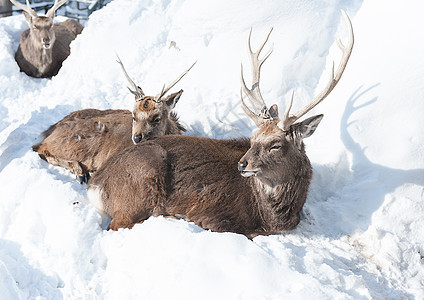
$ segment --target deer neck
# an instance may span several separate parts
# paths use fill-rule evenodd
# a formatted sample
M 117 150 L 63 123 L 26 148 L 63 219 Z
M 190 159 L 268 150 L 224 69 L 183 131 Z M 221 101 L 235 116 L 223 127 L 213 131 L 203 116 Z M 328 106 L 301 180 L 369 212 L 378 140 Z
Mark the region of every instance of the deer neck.
M 165 130 L 165 135 L 176 134 L 181 134 L 181 131 L 185 131 L 185 129 L 182 130 L 182 126 L 180 125 L 178 121 L 178 117 L 174 112 L 170 112 L 166 121 Z
M 297 174 L 292 176 L 287 180 L 275 186 L 269 186 L 256 178 L 252 178 L 252 182 L 255 199 L 258 206 L 259 215 L 262 222 L 262 228 L 266 229 L 267 232 L 279 232 L 292 229 L 299 223 L 300 219 L 299 214 L 306 200 L 308 189 L 312 176 L 312 169 L 309 165 Z
M 40 57 L 41 65 L 41 69 L 43 72 L 47 70 L 47 68 L 51 65 L 52 61 L 52 49 L 53 45 L 48 49 L 42 48 Z
M 36 66 L 40 73 L 45 73 L 51 65 L 53 60 L 52 51 L 52 50 L 54 46 L 53 42 L 51 46 L 49 49 L 45 49 L 40 43 L 39 41 L 35 41 L 33 38 L 31 39 L 32 44 L 31 46 L 29 42 L 25 44 L 25 50 L 24 52 L 28 54 L 26 55 L 32 56 L 32 58 L 34 59 L 28 60 L 33 62 Z M 36 49 L 36 51 L 33 50 Z
M 186 130 L 183 125 L 179 122 L 179 119 L 176 113 L 171 111 L 169 115 L 169 121 L 167 127 L 166 133 L 164 134 L 181 134 L 181 133 L 186 131 Z

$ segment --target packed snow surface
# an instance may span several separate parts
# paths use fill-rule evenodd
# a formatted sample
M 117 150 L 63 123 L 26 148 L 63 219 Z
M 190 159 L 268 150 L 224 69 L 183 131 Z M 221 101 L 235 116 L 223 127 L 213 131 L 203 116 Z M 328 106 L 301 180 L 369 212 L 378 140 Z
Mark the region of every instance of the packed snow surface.
M 27 25 L 22 15 L 0 19 L 0 299 L 424 299 L 424 32 L 423 1 L 297 0 L 275 1 L 115 0 L 91 16 L 81 35 L 73 42 L 70 55 L 57 76 L 50 79 L 33 79 L 20 72 L 14 58 L 20 35 Z M 335 41 L 339 36 L 344 43 L 348 33 L 339 9 L 344 9 L 351 17 L 355 34 L 354 50 L 341 81 L 329 97 L 308 115 L 323 113 L 325 117 L 312 137 L 304 141 L 314 169 L 314 176 L 299 226 L 295 230 L 277 235 L 256 237 L 252 241 L 239 234 L 210 232 L 184 221 L 153 217 L 129 230 L 106 231 L 107 221 L 87 202 L 86 185 L 79 185 L 66 170 L 45 163 L 31 149 L 40 133 L 72 111 L 85 108 L 132 108 L 133 100 L 115 57 L 118 52 L 132 78 L 148 94 L 156 94 L 196 60 L 196 65 L 174 89 L 185 89 L 176 109 L 189 134 L 219 138 L 250 136 L 256 128 L 240 107 L 240 62 L 244 66 L 246 77 L 251 73 L 247 50 L 247 38 L 251 27 L 253 49 L 257 48 L 270 28 L 274 28 L 265 51 L 274 43 L 274 51 L 262 68 L 261 91 L 268 105 L 277 103 L 282 114 L 293 89 L 295 93 L 294 111 L 307 103 L 326 84 L 333 59 L 338 64 L 340 52 Z

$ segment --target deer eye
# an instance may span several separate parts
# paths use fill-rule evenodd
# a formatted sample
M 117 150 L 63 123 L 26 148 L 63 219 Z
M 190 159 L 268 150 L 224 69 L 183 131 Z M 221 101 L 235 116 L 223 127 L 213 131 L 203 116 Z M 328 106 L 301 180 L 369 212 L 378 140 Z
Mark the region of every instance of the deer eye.
M 133 115 L 132 119 L 135 123 L 136 120 L 135 117 Z
M 269 151 L 277 150 L 281 149 L 282 145 L 281 143 L 275 143 L 277 144 L 273 144 L 270 148 Z
M 159 117 L 155 117 L 152 122 L 155 124 L 158 124 L 161 120 L 161 118 Z

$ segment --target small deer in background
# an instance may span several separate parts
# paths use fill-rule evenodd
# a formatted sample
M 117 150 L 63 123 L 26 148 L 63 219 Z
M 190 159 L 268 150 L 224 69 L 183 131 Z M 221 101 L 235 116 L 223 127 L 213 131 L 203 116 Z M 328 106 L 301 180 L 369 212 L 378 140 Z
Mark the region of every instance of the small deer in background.
M 64 4 L 67 0 L 55 1 L 53 6 L 47 12 L 45 16 L 38 16 L 36 12 L 31 8 L 28 0 L 26 6 L 14 0 L 10 0 L 13 4 L 22 9 L 27 22 L 30 27 L 22 33 L 19 46 L 15 55 L 15 59 L 19 66 L 21 71 L 32 77 L 42 78 L 51 77 L 57 74 L 63 62 L 70 54 L 70 44 L 83 29 L 83 26 L 76 21 L 71 19 L 58 23 L 53 23 L 55 12 L 58 8 Z
M 86 109 L 73 112 L 42 133 L 43 141 L 33 146 L 33 150 L 38 152 L 39 156 L 50 164 L 63 167 L 76 174 L 77 179 L 80 183 L 87 182 L 91 173 L 95 172 L 111 155 L 135 143 L 165 135 L 173 134 L 178 135 L 186 129 L 178 122 L 178 116 L 172 111 L 183 92 L 182 90 L 165 97 L 166 93 L 190 70 L 192 66 L 173 82 L 165 88 L 155 97 L 145 96 L 141 88 L 134 83 L 128 75 L 121 61 L 118 56 L 118 61 L 128 81 L 133 89 L 128 88 L 135 96 L 135 104 L 132 112 L 125 110 L 108 110 Z
M 253 68 L 252 88 L 248 88 L 245 83 L 242 70 L 242 89 L 252 103 L 255 111 L 251 111 L 241 97 L 243 108 L 260 129 L 249 139 L 225 140 L 187 136 L 164 136 L 138 145 L 134 145 L 110 157 L 95 174 L 90 183 L 88 193 L 91 202 L 103 213 L 112 218 L 109 229 L 128 228 L 152 216 L 162 215 L 177 218 L 182 217 L 205 229 L 221 232 L 229 231 L 243 234 L 250 237 L 260 234 L 266 235 L 292 229 L 299 223 L 301 211 L 306 199 L 312 175 L 312 167 L 306 154 L 303 139 L 312 135 L 324 115 L 318 115 L 296 122 L 319 103 L 324 100 L 340 80 L 353 48 L 353 29 L 348 16 L 343 12 L 349 31 L 349 40 L 346 47 L 339 43 L 343 56 L 336 72 L 333 71 L 330 79 L 324 90 L 320 93 L 307 105 L 294 114 L 290 113 L 293 97 L 281 120 L 278 116 L 278 108 L 275 104 L 268 109 L 259 89 L 260 68 L 271 53 L 272 49 L 260 60 L 259 56 L 269 37 L 271 30 L 257 52 L 253 53 L 250 44 L 250 33 L 248 42 Z

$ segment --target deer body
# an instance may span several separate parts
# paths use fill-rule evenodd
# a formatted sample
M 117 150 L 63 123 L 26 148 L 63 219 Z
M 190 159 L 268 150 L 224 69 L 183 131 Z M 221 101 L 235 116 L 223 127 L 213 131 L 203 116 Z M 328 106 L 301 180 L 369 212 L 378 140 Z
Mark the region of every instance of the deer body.
M 70 55 L 70 43 L 75 39 L 77 35 L 81 33 L 83 28 L 79 23 L 71 19 L 69 19 L 64 22 L 53 24 L 53 29 L 55 42 L 51 46 L 49 49 L 45 49 L 38 40 L 39 40 L 30 29 L 25 30 L 21 35 L 20 44 L 16 53 L 15 54 L 15 59 L 19 66 L 21 71 L 25 72 L 29 76 L 40 78 L 51 77 L 57 74 L 62 65 L 63 61 Z
M 42 133 L 43 141 L 33 146 L 33 150 L 37 152 L 41 158 L 54 165 L 63 167 L 76 174 L 77 180 L 81 183 L 89 181 L 90 173 L 95 172 L 111 155 L 133 144 L 165 135 L 180 135 L 185 129 L 178 121 L 177 115 L 172 111 L 183 92 L 183 89 L 164 98 L 165 94 L 177 81 L 170 86 L 158 97 L 145 96 L 141 89 L 130 79 L 123 66 L 121 61 L 119 60 L 125 75 L 132 85 L 136 86 L 141 93 L 135 93 L 135 100 L 133 111 L 123 110 L 107 110 L 87 109 L 73 112 L 52 126 Z M 186 74 L 187 70 L 179 79 Z
M 56 10 L 68 0 L 62 0 L 58 4 L 56 0 L 52 8 L 47 12 L 46 16 L 39 16 L 31 8 L 27 0 L 27 7 L 14 0 L 10 1 L 22 9 L 30 28 L 24 31 L 21 36 L 18 49 L 15 55 L 15 59 L 19 66 L 21 71 L 30 76 L 40 78 L 51 77 L 57 74 L 63 62 L 70 54 L 70 43 L 82 32 L 83 28 L 77 21 L 70 19 L 60 23 L 53 24 L 54 15 Z
M 301 149 L 295 149 L 288 136 L 275 135 L 285 145 L 286 149 L 272 153 L 268 149 L 272 143 L 266 146 L 268 154 L 263 157 L 261 161 L 254 161 L 249 156 L 252 151 L 257 151 L 254 139 L 222 140 L 185 136 L 166 136 L 137 145 L 132 146 L 112 156 L 96 174 L 90 184 L 92 192 L 100 188 L 96 201 L 102 203 L 101 211 L 112 217 L 111 229 L 130 227 L 152 215 L 181 216 L 204 228 L 219 232 L 228 231 L 240 233 L 250 236 L 258 234 L 268 234 L 294 228 L 300 220 L 299 214 L 306 199 L 308 188 L 312 175 L 312 168 L 306 155 L 302 144 Z M 267 168 L 276 169 L 270 179 L 260 174 L 248 177 L 241 176 L 236 164 L 243 158 L 268 175 Z M 267 130 L 277 125 L 273 123 L 268 125 Z M 287 158 L 286 152 L 292 153 Z M 277 133 L 282 130 L 274 128 Z M 260 133 L 257 138 L 262 138 Z
M 73 112 L 57 123 L 42 133 L 43 141 L 33 146 L 33 150 L 38 152 L 39 156 L 50 164 L 63 167 L 75 173 L 80 182 L 84 182 L 88 180 L 89 174 L 97 170 L 103 162 L 112 154 L 132 144 L 131 139 L 131 112 L 126 110 L 106 110 L 87 109 L 79 111 Z

